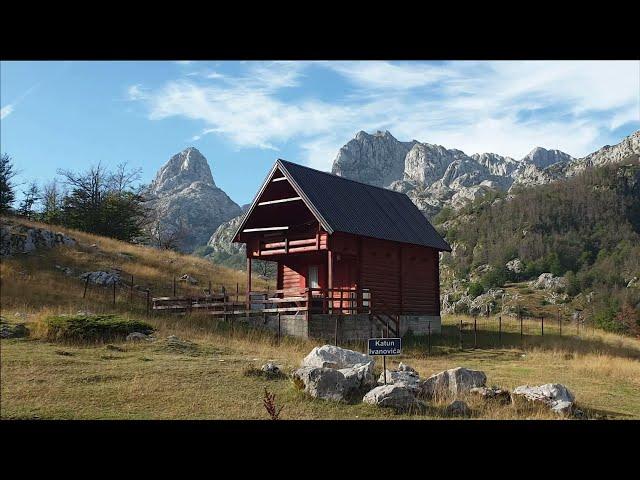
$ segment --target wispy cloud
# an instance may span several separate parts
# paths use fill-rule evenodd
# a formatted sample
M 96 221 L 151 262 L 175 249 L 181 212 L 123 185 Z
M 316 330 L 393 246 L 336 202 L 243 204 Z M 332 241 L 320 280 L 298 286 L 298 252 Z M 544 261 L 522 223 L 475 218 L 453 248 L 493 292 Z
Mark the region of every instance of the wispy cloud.
M 536 145 L 560 149 L 575 156 L 582 156 L 599 147 L 598 141 L 609 132 L 631 122 L 640 122 L 640 62 L 589 61 L 545 62 L 525 62 L 246 62 L 240 74 L 230 75 L 217 70 L 190 80 L 176 79 L 153 91 L 137 84 L 129 87 L 129 99 L 145 103 L 150 119 L 158 120 L 171 117 L 182 117 L 201 121 L 204 127 L 192 139 L 208 134 L 220 135 L 239 147 L 254 147 L 277 150 L 284 142 L 295 141 L 311 165 L 328 170 L 339 147 L 360 130 L 388 129 L 400 140 L 418 140 L 462 149 L 468 153 L 489 151 L 520 158 Z M 315 69 L 335 74 L 340 87 L 335 95 L 327 96 L 323 91 L 305 88 Z
M 39 82 L 28 89 L 15 100 L 12 102 L 4 106 L 0 110 L 0 120 L 3 120 L 15 111 L 15 107 L 20 103 L 28 96 L 32 93 L 40 86 L 40 82 Z

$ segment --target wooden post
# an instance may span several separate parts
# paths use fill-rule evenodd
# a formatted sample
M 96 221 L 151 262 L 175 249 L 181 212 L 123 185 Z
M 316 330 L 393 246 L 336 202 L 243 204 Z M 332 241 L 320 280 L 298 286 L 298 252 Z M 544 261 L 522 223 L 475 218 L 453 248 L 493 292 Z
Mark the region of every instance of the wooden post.
M 246 311 L 247 311 L 246 315 L 247 319 L 249 317 L 250 303 L 251 281 L 252 267 L 252 261 L 251 257 L 247 257 L 247 281 L 246 300 L 245 305 L 246 303 Z
M 112 286 L 113 284 L 113 304 L 115 307 L 116 301 L 116 282 L 114 279 Z
M 278 345 L 280 344 L 281 338 L 281 312 L 278 312 Z
M 428 324 L 428 354 L 431 355 L 431 321 L 429 321 Z
M 236 286 L 236 291 L 235 302 L 238 303 L 239 297 L 239 284 L 237 281 Z
M 209 280 L 208 283 L 208 293 L 210 297 L 212 295 L 211 284 L 211 280 Z
M 83 295 L 83 300 L 86 296 L 87 290 L 89 282 L 89 275 L 87 275 L 85 283 Z
M 463 350 L 463 335 L 462 337 L 463 322 L 464 321 L 460 320 L 459 331 L 459 338 L 460 350 Z
M 174 275 L 173 277 L 173 295 L 175 298 L 176 294 L 176 279 Z
M 335 321 L 334 340 L 334 345 L 337 346 L 338 346 L 338 324 L 340 316 L 341 315 L 339 315 L 335 317 Z
M 541 316 L 541 336 L 544 336 L 544 316 Z
M 130 295 L 130 303 L 134 302 L 133 301 L 133 294 L 134 282 L 134 278 L 132 274 L 131 278 Z
M 477 316 L 474 316 L 474 349 L 477 349 Z

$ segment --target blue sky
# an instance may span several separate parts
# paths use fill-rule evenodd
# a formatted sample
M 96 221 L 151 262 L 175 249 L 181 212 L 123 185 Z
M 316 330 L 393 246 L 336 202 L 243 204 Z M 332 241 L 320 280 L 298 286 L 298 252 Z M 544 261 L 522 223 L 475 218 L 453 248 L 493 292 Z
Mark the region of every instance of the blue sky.
M 45 182 L 54 177 L 58 168 L 83 169 L 100 161 L 111 167 L 126 160 L 130 166 L 143 168 L 143 182 L 150 182 L 160 166 L 174 154 L 189 146 L 196 146 L 209 161 L 216 183 L 240 204 L 249 203 L 268 169 L 278 157 L 328 171 L 339 148 L 360 131 L 388 130 L 401 141 L 417 140 L 460 149 L 468 153 L 494 152 L 520 159 L 536 146 L 559 149 L 579 157 L 608 144 L 614 144 L 640 127 L 640 61 L 624 61 L 372 62 L 129 62 L 1 62 L 1 151 L 11 155 L 21 173 L 20 180 Z

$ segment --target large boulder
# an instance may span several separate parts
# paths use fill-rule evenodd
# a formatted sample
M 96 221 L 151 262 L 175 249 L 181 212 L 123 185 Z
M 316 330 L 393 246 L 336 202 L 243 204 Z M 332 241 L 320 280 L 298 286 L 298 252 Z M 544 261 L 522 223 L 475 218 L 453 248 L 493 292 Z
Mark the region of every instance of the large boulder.
M 353 367 L 359 364 L 363 364 L 372 363 L 372 367 L 375 362 L 373 358 L 365 354 L 331 345 L 325 345 L 320 347 L 316 347 L 302 360 L 302 367 L 312 367 L 342 369 Z
M 369 362 L 364 364 L 357 364 L 352 367 L 338 370 L 343 374 L 345 379 L 345 395 L 350 398 L 350 397 L 357 396 L 361 397 L 365 393 L 376 386 L 376 382 L 373 372 L 373 362 Z
M 407 410 L 413 407 L 417 407 L 419 404 L 415 396 L 410 389 L 402 385 L 390 384 L 377 387 L 368 392 L 362 399 L 364 403 L 375 405 L 380 407 L 391 408 L 402 411 Z
M 554 290 L 561 290 L 565 288 L 567 283 L 565 277 L 556 277 L 551 273 L 547 272 L 539 275 L 538 279 L 529 282 L 530 286 L 531 286 L 537 289 Z
M 476 395 L 485 400 L 490 400 L 495 401 L 501 404 L 507 404 L 511 402 L 511 397 L 509 391 L 498 387 L 476 387 L 471 389 L 470 388 L 470 393 Z
M 560 414 L 566 414 L 571 413 L 574 405 L 575 399 L 574 395 L 562 384 L 545 384 L 538 386 L 531 386 L 527 385 L 516 387 L 511 394 L 512 402 L 516 405 L 521 405 L 526 402 L 542 405 L 548 407 L 554 412 Z
M 421 395 L 430 398 L 453 395 L 452 396 L 469 393 L 473 388 L 485 386 L 486 380 L 486 375 L 481 371 L 467 369 L 462 367 L 458 367 L 435 374 L 423 381 L 421 385 Z
M 470 413 L 470 409 L 468 405 L 464 401 L 458 400 L 454 400 L 446 407 L 445 412 L 447 416 L 454 416 L 467 417 Z
M 419 393 L 421 389 L 421 380 L 418 374 L 414 371 L 394 371 L 386 370 L 386 383 L 406 387 L 415 394 Z M 384 371 L 378 379 L 378 384 L 383 385 L 385 380 Z
M 332 368 L 314 367 L 303 367 L 293 372 L 292 376 L 294 384 L 297 388 L 302 389 L 308 394 L 314 398 L 335 401 L 346 401 L 345 392 L 347 385 L 344 374 L 338 370 Z M 349 384 L 353 383 L 352 379 Z

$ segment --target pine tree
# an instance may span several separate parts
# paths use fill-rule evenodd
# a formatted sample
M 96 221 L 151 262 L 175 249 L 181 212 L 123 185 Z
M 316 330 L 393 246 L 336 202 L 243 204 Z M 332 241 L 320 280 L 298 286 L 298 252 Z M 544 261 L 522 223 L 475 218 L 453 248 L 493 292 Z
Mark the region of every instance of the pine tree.
M 10 212 L 15 199 L 15 194 L 14 189 L 15 187 L 12 182 L 13 177 L 18 173 L 13 170 L 13 163 L 11 158 L 7 153 L 0 155 L 0 214 L 5 214 Z

